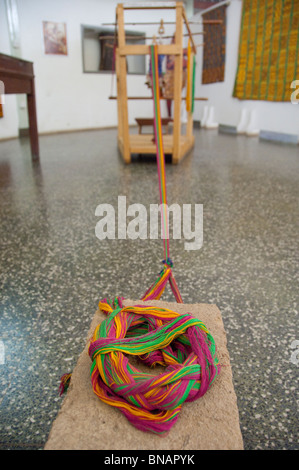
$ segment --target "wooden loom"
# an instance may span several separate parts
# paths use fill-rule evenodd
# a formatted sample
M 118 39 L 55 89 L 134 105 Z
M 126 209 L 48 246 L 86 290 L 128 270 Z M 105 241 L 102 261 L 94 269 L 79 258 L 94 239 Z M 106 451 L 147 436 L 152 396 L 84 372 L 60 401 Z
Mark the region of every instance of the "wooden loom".
M 154 5 L 149 2 L 149 5 L 144 4 L 140 5 L 122 4 L 118 4 L 116 10 L 116 20 L 118 43 L 115 54 L 115 65 L 117 81 L 118 134 L 118 147 L 126 163 L 131 163 L 131 154 L 156 154 L 156 148 L 153 134 L 130 134 L 129 130 L 128 111 L 128 99 L 152 99 L 149 97 L 128 97 L 127 92 L 127 64 L 126 60 L 128 55 L 145 55 L 149 54 L 149 46 L 144 44 L 126 44 L 126 40 L 124 16 L 124 10 L 145 9 L 175 9 L 175 17 L 176 15 L 174 43 L 166 45 L 158 45 L 158 54 L 171 55 L 175 56 L 174 77 L 174 103 L 173 134 L 167 134 L 163 136 L 164 154 L 172 154 L 172 163 L 176 164 L 194 147 L 193 122 L 192 112 L 188 112 L 186 130 L 182 135 L 181 126 L 182 77 L 183 59 L 183 26 L 185 22 L 192 45 L 191 60 L 193 62 L 193 54 L 196 54 L 196 48 L 182 2 L 172 2 L 164 3 L 158 2 Z M 195 98 L 204 100 L 206 98 Z

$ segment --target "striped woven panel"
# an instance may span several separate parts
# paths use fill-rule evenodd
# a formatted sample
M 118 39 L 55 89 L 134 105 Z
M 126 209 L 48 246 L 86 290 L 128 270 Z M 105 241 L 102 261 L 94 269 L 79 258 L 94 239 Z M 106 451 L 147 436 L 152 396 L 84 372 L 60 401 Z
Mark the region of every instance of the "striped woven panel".
M 274 101 L 289 101 L 292 91 L 290 87 L 293 80 L 299 79 L 299 0 L 243 0 L 243 6 L 239 50 L 238 66 L 233 96 L 242 99 Z

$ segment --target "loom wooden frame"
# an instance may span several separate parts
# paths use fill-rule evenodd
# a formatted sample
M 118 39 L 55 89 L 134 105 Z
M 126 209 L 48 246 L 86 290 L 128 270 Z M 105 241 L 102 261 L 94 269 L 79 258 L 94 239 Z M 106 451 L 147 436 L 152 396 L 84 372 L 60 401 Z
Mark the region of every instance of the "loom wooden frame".
M 127 9 L 125 4 L 118 4 L 116 8 L 116 23 L 118 31 L 118 45 L 115 56 L 115 66 L 117 81 L 118 137 L 118 148 L 126 164 L 131 162 L 131 154 L 156 154 L 156 148 L 153 138 L 154 134 L 130 134 L 129 130 L 128 111 L 128 99 L 130 99 L 127 94 L 127 74 L 126 59 L 128 55 L 144 55 L 149 54 L 149 45 L 126 45 L 124 14 L 124 10 Z M 176 164 L 194 147 L 193 122 L 193 117 L 192 112 L 188 112 L 185 135 L 183 135 L 181 129 L 182 74 L 183 58 L 183 24 L 185 23 L 187 29 L 190 37 L 192 46 L 191 59 L 192 64 L 194 52 L 196 55 L 196 48 L 182 2 L 177 2 L 170 8 L 175 9 L 176 20 L 175 25 L 175 39 L 173 44 L 165 45 L 166 44 L 158 45 L 158 54 L 171 55 L 175 55 L 174 78 L 174 100 L 173 134 L 163 135 L 164 153 L 172 155 L 172 163 Z M 158 7 L 153 6 L 146 9 L 155 9 Z M 145 99 L 142 97 L 136 97 L 136 99 Z M 136 5 L 136 10 L 141 8 Z

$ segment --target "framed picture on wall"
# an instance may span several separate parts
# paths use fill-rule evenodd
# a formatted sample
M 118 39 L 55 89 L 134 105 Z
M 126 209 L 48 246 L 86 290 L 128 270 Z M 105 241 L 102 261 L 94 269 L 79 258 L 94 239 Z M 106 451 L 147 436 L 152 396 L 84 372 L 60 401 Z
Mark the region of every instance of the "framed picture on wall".
M 43 28 L 44 46 L 45 54 L 60 55 L 67 55 L 67 44 L 66 23 L 61 22 L 43 21 Z

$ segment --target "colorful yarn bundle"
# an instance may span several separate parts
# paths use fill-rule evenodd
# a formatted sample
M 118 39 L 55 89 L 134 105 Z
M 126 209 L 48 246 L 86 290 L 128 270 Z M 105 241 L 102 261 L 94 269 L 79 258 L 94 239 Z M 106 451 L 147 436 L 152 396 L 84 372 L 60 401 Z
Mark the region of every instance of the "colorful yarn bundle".
M 97 326 L 89 346 L 89 354 L 92 360 L 91 375 L 92 386 L 95 393 L 102 401 L 119 409 L 136 428 L 158 434 L 165 434 L 176 422 L 184 402 L 191 402 L 204 395 L 219 372 L 219 367 L 214 340 L 205 325 L 190 314 L 181 315 L 169 309 L 140 305 L 124 306 L 121 298 L 116 298 L 113 304 L 104 299 L 99 304 L 99 308 L 108 315 L 107 319 Z M 159 375 L 143 372 L 129 361 L 129 356 L 136 356 L 140 361 L 149 366 L 162 365 L 166 370 Z

